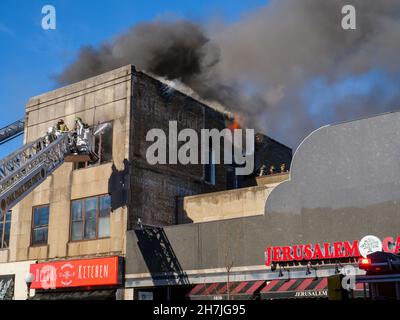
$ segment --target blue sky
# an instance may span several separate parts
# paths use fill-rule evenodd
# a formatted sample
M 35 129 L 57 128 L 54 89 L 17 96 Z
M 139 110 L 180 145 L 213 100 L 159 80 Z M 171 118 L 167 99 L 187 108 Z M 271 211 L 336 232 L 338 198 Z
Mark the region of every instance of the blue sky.
M 60 72 L 68 64 L 73 61 L 80 47 L 89 44 L 95 46 L 137 23 L 167 16 L 185 18 L 202 22 L 217 18 L 230 22 L 234 21 L 247 12 L 265 4 L 267 0 L 248 0 L 244 1 L 228 0 L 210 1 L 187 0 L 183 1 L 171 0 L 154 0 L 150 1 L 134 0 L 115 0 L 111 1 L 87 0 L 49 0 L 45 1 L 35 0 L 0 0 L 0 109 L 2 113 L 0 120 L 0 128 L 24 116 L 25 105 L 29 98 L 55 88 L 56 84 L 52 77 Z M 41 27 L 41 21 L 43 16 L 41 12 L 42 7 L 48 4 L 55 6 L 57 14 L 57 29 L 44 31 Z M 0 147 L 0 158 L 22 143 L 21 138 Z

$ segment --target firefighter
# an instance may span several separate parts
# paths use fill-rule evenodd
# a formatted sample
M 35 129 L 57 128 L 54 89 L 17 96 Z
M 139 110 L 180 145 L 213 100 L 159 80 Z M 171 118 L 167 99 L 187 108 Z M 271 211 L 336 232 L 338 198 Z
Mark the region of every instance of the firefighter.
M 265 164 L 263 164 L 260 169 L 259 174 L 259 176 L 263 176 L 267 174 L 267 168 Z
M 89 127 L 87 123 L 83 122 L 81 118 L 79 117 L 78 116 L 75 120 L 75 125 L 74 130 L 78 132 L 82 130 L 83 129 L 88 129 Z
M 56 130 L 62 133 L 69 132 L 69 129 L 65 123 L 63 119 L 61 119 L 57 122 L 56 129 Z
M 91 142 L 89 138 L 90 134 L 90 129 L 88 124 L 83 122 L 81 118 L 77 117 L 75 120 L 74 133 L 74 141 L 78 152 L 88 152 L 91 148 L 90 143 L 91 145 Z
M 57 138 L 55 128 L 53 127 L 49 127 L 45 138 L 45 145 L 47 146 L 51 144 Z

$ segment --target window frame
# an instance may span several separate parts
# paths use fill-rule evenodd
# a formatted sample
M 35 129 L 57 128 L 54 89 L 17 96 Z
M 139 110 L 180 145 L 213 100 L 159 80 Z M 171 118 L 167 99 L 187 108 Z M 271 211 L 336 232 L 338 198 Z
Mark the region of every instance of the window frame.
M 110 232 L 108 236 L 103 237 L 99 237 L 99 228 L 100 206 L 100 198 L 107 196 L 111 198 L 110 194 L 102 194 L 100 195 L 80 198 L 71 200 L 70 211 L 70 215 L 69 238 L 69 242 L 72 243 L 98 240 L 111 238 L 111 205 L 109 209 L 110 228 Z M 96 208 L 96 237 L 92 239 L 84 239 L 85 228 L 86 206 L 86 200 L 91 199 L 95 197 L 97 201 Z M 82 220 L 74 220 L 76 221 L 82 221 L 82 239 L 73 240 L 72 237 L 73 222 L 72 218 L 73 210 L 73 202 L 77 201 L 81 201 L 82 211 Z
M 2 231 L 0 239 L 0 250 L 5 250 L 9 249 L 10 245 L 9 240 L 10 242 L 10 236 L 7 243 L 7 246 L 4 245 L 5 241 L 5 235 L 6 225 L 8 221 L 10 225 L 10 229 L 11 231 L 12 214 L 12 210 L 8 210 L 4 215 L 1 222 L 3 224 L 2 229 Z M 7 220 L 7 214 L 10 213 L 10 220 Z
M 48 236 L 50 220 L 50 204 L 46 204 L 42 205 L 34 206 L 32 207 L 31 224 L 31 229 L 30 246 L 33 247 L 47 246 L 48 244 Z M 47 225 L 34 226 L 34 219 L 35 209 L 44 208 L 44 207 L 48 207 L 48 214 L 47 233 L 47 242 L 45 243 L 33 243 L 34 233 L 34 229 L 38 228 L 42 228 Z

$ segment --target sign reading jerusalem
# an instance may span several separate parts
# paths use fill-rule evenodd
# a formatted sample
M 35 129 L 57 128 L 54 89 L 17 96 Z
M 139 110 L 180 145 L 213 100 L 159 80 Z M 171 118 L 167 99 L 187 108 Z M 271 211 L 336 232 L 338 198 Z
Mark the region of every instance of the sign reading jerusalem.
M 32 264 L 30 267 L 30 273 L 34 275 L 34 280 L 31 286 L 32 289 L 53 289 L 71 287 L 110 285 L 115 285 L 119 283 L 118 257 L 109 257 L 105 258 L 63 261 L 44 263 Z
M 347 241 L 339 241 L 331 243 L 330 242 L 311 244 L 302 244 L 290 246 L 279 246 L 267 247 L 265 251 L 265 265 L 269 266 L 273 263 L 280 262 L 284 262 L 310 260 L 337 259 L 344 258 L 356 258 L 361 256 L 365 257 L 369 254 L 378 251 L 382 251 L 396 253 L 400 252 L 400 235 L 395 241 L 393 237 L 386 237 L 381 241 L 377 236 L 368 235 L 359 240 L 355 240 L 351 242 Z

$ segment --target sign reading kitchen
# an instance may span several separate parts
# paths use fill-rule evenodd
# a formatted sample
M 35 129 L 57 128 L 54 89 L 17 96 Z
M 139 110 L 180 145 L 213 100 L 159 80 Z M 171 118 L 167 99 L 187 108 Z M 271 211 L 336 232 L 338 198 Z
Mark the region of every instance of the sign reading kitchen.
M 52 262 L 33 264 L 30 267 L 30 273 L 34 275 L 34 280 L 31 286 L 32 289 L 53 289 L 70 287 L 93 286 L 115 285 L 119 283 L 119 269 L 118 267 L 119 259 L 116 255 L 115 257 L 75 260 L 71 260 Z

